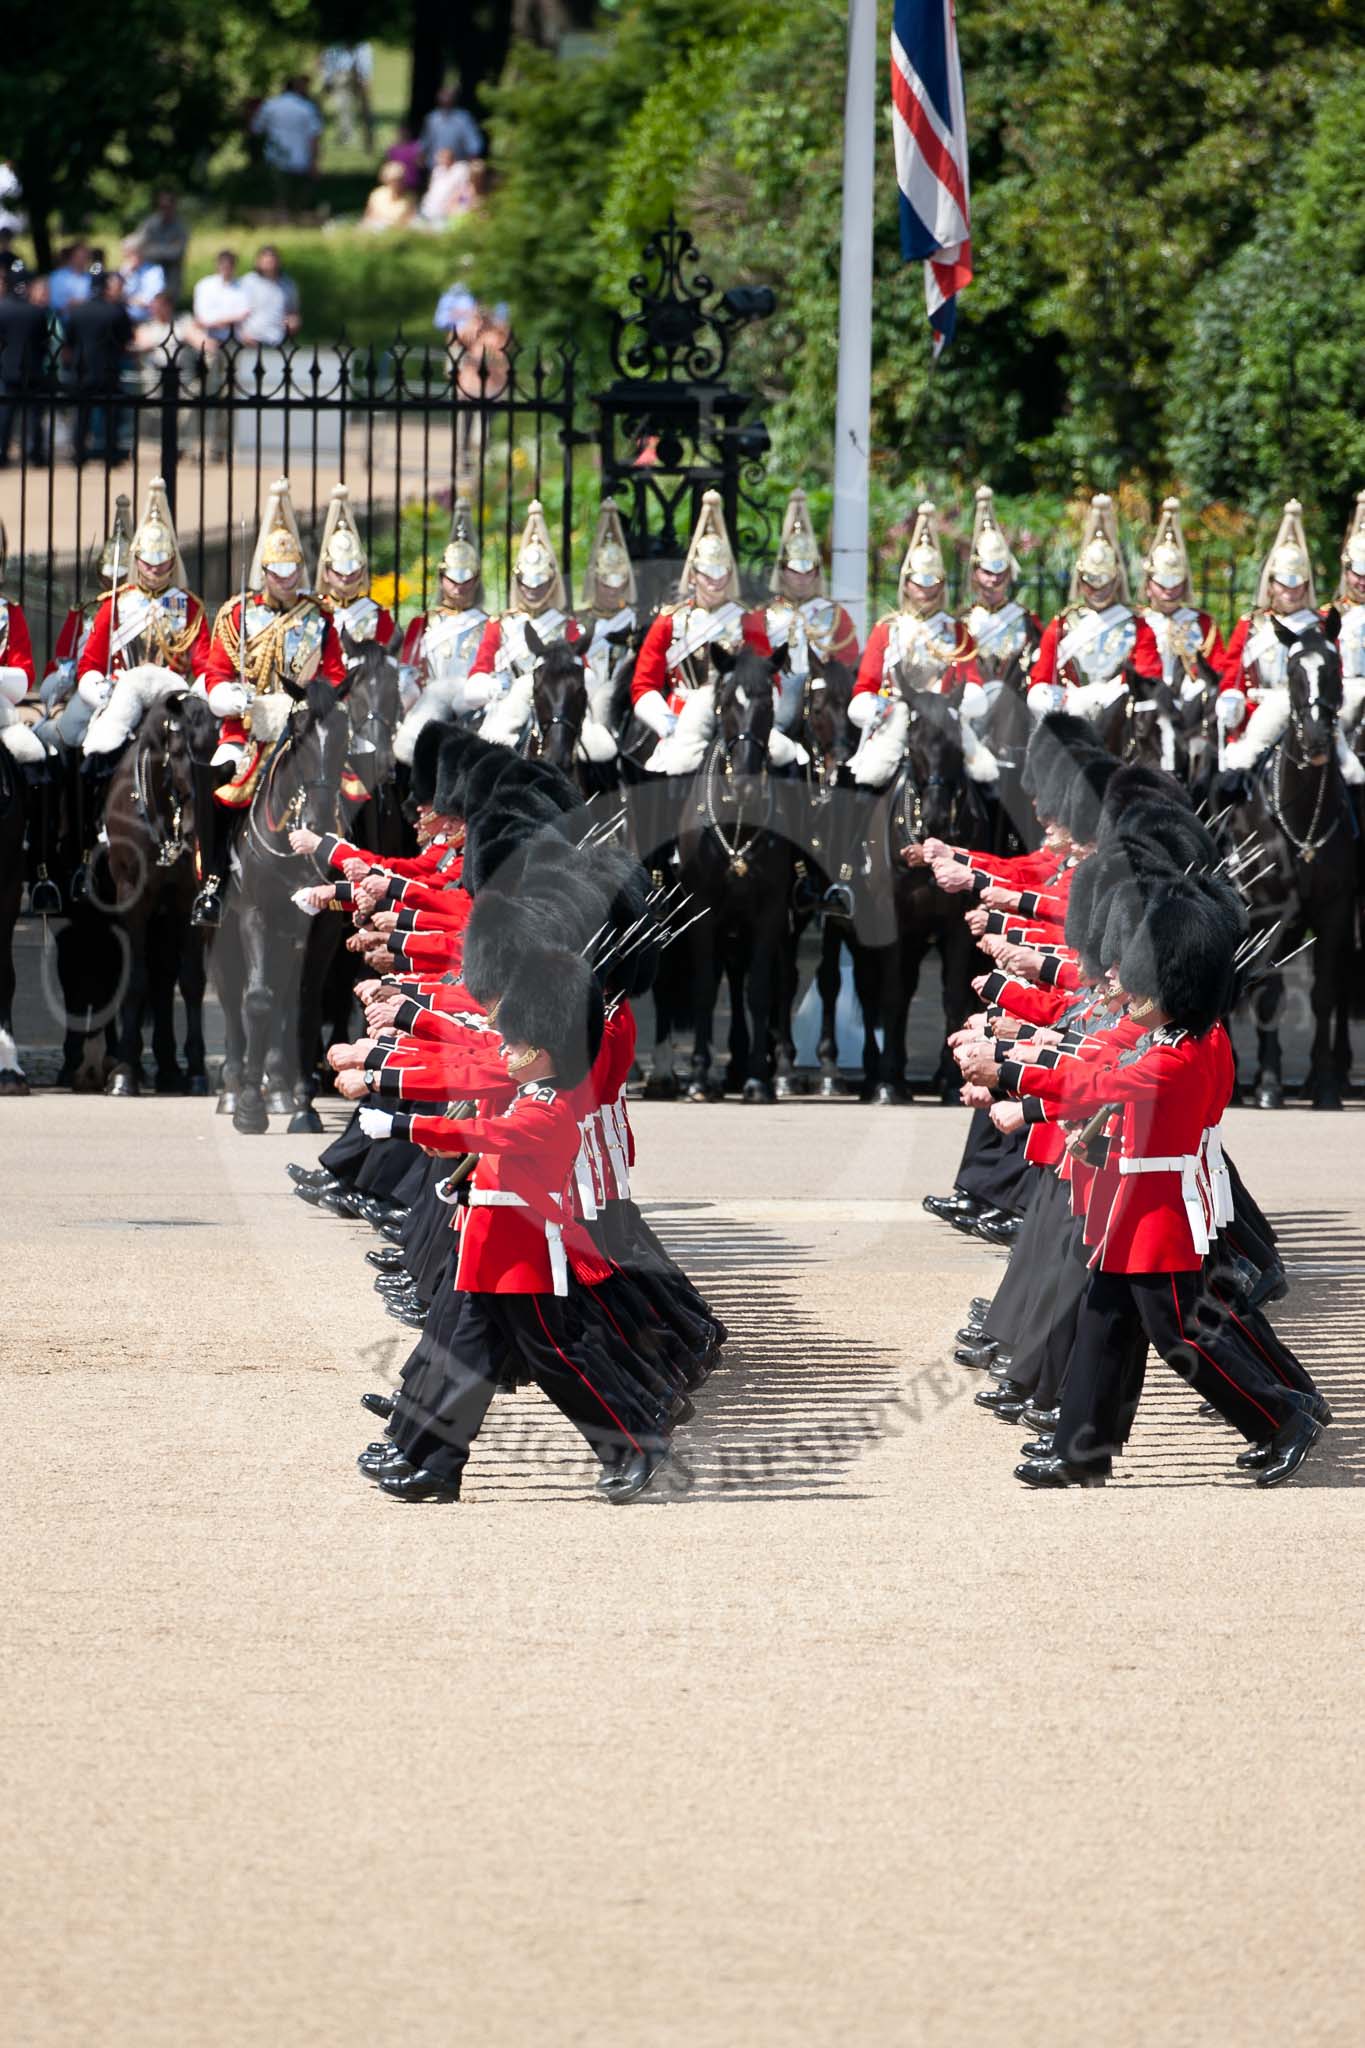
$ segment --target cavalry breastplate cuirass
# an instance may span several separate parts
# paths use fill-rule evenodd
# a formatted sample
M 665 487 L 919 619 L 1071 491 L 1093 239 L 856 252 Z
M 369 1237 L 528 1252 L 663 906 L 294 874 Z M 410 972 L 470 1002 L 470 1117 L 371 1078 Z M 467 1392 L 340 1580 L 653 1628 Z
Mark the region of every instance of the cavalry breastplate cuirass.
M 1276 636 L 1271 613 L 1259 612 L 1254 617 L 1243 648 L 1243 666 L 1246 671 L 1255 671 L 1255 685 L 1262 688 L 1280 687 L 1287 683 L 1287 651 Z M 1289 631 L 1299 633 L 1321 623 L 1316 612 L 1307 609 L 1291 614 L 1279 622 Z
M 743 645 L 743 613 L 738 604 L 730 603 L 711 611 L 696 605 L 683 604 L 674 612 L 668 664 L 670 695 L 684 693 L 703 686 L 713 680 L 712 647 L 719 646 L 732 655 Z M 679 659 L 679 650 L 688 650 Z
M 467 675 L 488 620 L 488 614 L 480 608 L 474 607 L 456 611 L 440 610 L 429 613 L 421 641 L 420 656 L 429 681 L 461 681 Z
M 327 617 L 311 598 L 295 605 L 288 613 L 280 613 L 258 599 L 249 596 L 245 609 L 246 667 L 248 677 L 259 691 L 271 692 L 291 683 L 301 688 L 316 671 L 326 631 Z
M 1348 603 L 1341 607 L 1341 629 L 1339 643 L 1344 678 L 1359 680 L 1365 677 L 1365 603 Z
M 114 602 L 110 636 L 109 658 L 111 663 L 116 659 L 125 667 L 147 664 L 175 666 L 188 652 L 194 636 L 189 593 L 178 586 L 153 594 L 131 586 L 120 590 Z
M 338 633 L 345 633 L 351 641 L 358 644 L 374 640 L 377 633 L 380 611 L 378 604 L 368 596 L 361 596 L 345 606 L 338 604 L 332 609 L 332 621 Z
M 769 643 L 775 652 L 784 647 L 788 648 L 790 673 L 804 678 L 809 672 L 811 651 L 823 659 L 829 655 L 838 630 L 838 606 L 828 597 L 816 596 L 796 604 L 780 598 L 769 605 L 766 612 L 766 627 Z
M 1168 685 L 1193 670 L 1195 659 L 1204 644 L 1204 635 L 1198 612 L 1190 607 L 1182 607 L 1173 614 L 1168 615 L 1150 607 L 1143 612 L 1153 634 L 1162 662 L 1163 679 Z
M 966 615 L 965 626 L 975 646 L 977 666 L 984 682 L 998 680 L 1016 659 L 1024 654 L 1030 637 L 1028 617 L 1023 606 L 1016 601 L 1012 600 L 992 610 L 983 604 L 974 605 Z
M 892 688 L 893 672 L 898 668 L 905 683 L 916 689 L 936 688 L 944 670 L 954 658 L 957 646 L 957 628 L 955 618 L 944 610 L 926 619 L 904 612 L 895 614 L 889 623 L 883 671 L 883 689 Z
M 1057 667 L 1072 666 L 1082 684 L 1097 684 L 1113 680 L 1134 651 L 1137 635 L 1137 619 L 1128 605 L 1115 603 L 1097 613 L 1087 606 L 1078 608 L 1067 615 L 1057 651 Z
M 522 611 L 510 611 L 503 614 L 500 621 L 499 647 L 495 665 L 498 670 L 510 670 L 516 676 L 527 674 L 534 668 L 537 657 L 528 649 L 526 635 L 528 626 L 532 627 L 543 644 L 548 644 L 563 639 L 568 621 L 565 614 L 555 609 L 550 609 L 534 616 Z

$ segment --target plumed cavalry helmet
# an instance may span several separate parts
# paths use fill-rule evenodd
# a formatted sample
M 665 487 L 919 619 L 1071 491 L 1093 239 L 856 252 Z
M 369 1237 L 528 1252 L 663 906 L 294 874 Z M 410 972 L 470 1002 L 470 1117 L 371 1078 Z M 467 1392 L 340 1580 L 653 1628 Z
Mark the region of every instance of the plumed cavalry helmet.
M 946 580 L 946 570 L 938 536 L 936 509 L 931 501 L 922 501 L 917 508 L 914 522 L 898 578 L 898 604 L 904 610 L 912 585 L 922 591 L 932 588 Z
M 1285 503 L 1275 541 L 1263 564 L 1258 590 L 1258 606 L 1267 608 L 1270 601 L 1270 584 L 1272 580 L 1287 586 L 1304 585 L 1303 608 L 1312 610 L 1316 605 L 1313 570 L 1302 519 L 1302 505 L 1297 499 L 1292 498 Z
M 163 479 L 155 476 L 149 484 L 142 517 L 132 538 L 132 558 L 156 568 L 163 568 L 170 564 L 173 581 L 183 584 L 185 571 Z
M 558 1086 L 565 1089 L 576 1087 L 588 1076 L 602 1041 L 604 1018 L 601 991 L 587 963 L 577 951 L 532 943 L 520 954 L 499 1003 L 496 1021 L 499 1032 L 507 1044 L 537 1048 L 551 1057 Z
M 442 555 L 440 567 L 442 575 L 457 583 L 468 582 L 480 576 L 481 564 L 473 511 L 467 499 L 459 496 L 454 503 L 450 539 Z
M 106 584 L 113 581 L 117 561 L 117 570 L 120 580 L 126 577 L 132 557 L 131 501 L 127 493 L 120 493 L 116 500 L 114 521 L 99 558 L 99 579 Z M 0 549 L 0 574 L 3 574 L 3 551 Z
M 1129 599 L 1129 586 L 1119 538 L 1115 508 L 1109 494 L 1097 493 L 1092 498 L 1087 514 L 1081 545 L 1073 569 L 1070 588 L 1071 603 L 1082 601 L 1086 585 L 1101 586 L 1116 580 L 1118 600 L 1127 603 Z
M 536 612 L 551 608 L 563 610 L 566 600 L 564 581 L 540 501 L 532 500 L 515 559 L 515 575 L 523 593 L 534 592 L 534 604 L 526 607 Z
M 602 501 L 596 530 L 588 559 L 583 586 L 583 599 L 586 607 L 607 618 L 636 603 L 637 596 L 635 576 L 620 515 L 614 499 L 608 497 Z
M 281 477 L 272 482 L 248 577 L 249 588 L 262 588 L 266 569 L 303 565 L 304 554 L 296 518 L 293 510 L 288 479 Z
M 727 600 L 737 601 L 739 597 L 738 571 L 726 524 L 720 492 L 709 490 L 703 494 L 700 514 L 689 545 L 680 580 L 680 591 L 685 594 L 690 591 L 698 574 L 725 583 L 724 595 Z
M 982 484 L 976 491 L 973 529 L 970 558 L 971 567 L 992 576 L 1007 572 L 1012 579 L 1018 575 L 1019 567 L 1003 531 L 997 521 L 994 508 L 994 495 L 990 486 Z
M 367 554 L 351 507 L 349 488 L 343 483 L 335 486 L 332 491 L 321 541 L 318 565 L 318 582 L 320 586 L 327 570 L 347 581 L 367 568 Z
M 1164 498 L 1157 525 L 1143 563 L 1145 574 L 1166 592 L 1188 591 L 1190 582 L 1190 568 L 1181 520 L 1179 497 Z
M 1357 576 L 1365 576 L 1365 490 L 1356 496 L 1353 513 L 1345 534 L 1341 554 L 1341 577 L 1338 584 L 1337 597 L 1346 598 L 1345 578 L 1348 571 Z
M 805 491 L 798 488 L 791 491 L 784 515 L 777 556 L 770 578 L 770 589 L 775 593 L 780 591 L 782 574 L 785 569 L 801 574 L 823 570 L 822 558 Z M 822 572 L 819 585 L 820 594 L 824 594 L 824 578 Z

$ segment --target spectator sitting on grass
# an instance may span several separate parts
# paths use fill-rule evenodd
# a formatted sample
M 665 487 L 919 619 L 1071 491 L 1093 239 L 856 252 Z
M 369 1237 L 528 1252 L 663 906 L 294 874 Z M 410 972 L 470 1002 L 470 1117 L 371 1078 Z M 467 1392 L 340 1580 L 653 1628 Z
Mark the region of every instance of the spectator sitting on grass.
M 402 165 L 404 172 L 405 189 L 414 195 L 420 192 L 422 187 L 425 156 L 422 143 L 413 137 L 411 129 L 406 125 L 399 125 L 397 141 L 385 152 L 385 163 L 396 162 Z
M 401 164 L 387 161 L 380 167 L 379 182 L 372 190 L 367 200 L 361 226 L 373 231 L 412 226 L 416 217 L 416 209 L 411 194 L 405 190 L 405 174 Z
M 437 151 L 429 183 L 420 205 L 421 219 L 430 227 L 442 228 L 456 215 L 469 210 L 475 202 L 475 190 L 469 161 L 455 159 L 453 151 L 444 147 Z

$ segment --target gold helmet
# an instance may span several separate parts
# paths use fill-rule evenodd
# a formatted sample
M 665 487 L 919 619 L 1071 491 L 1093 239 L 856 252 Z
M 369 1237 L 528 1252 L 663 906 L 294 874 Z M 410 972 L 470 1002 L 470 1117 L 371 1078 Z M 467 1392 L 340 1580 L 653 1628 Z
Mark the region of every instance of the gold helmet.
M 563 578 L 540 501 L 532 500 L 515 561 L 514 574 L 524 593 L 529 590 L 535 593 L 535 610 L 564 609 L 566 596 Z
M 456 583 L 465 583 L 479 577 L 481 565 L 472 509 L 467 499 L 459 496 L 454 504 L 450 539 L 441 558 L 441 574 Z
M 1090 503 L 1081 545 L 1073 569 L 1069 597 L 1074 604 L 1084 597 L 1084 586 L 1102 586 L 1111 582 L 1116 583 L 1116 600 L 1127 604 L 1130 596 L 1126 569 L 1120 545 L 1115 508 L 1109 494 L 1096 493 Z
M 263 587 L 266 569 L 286 567 L 292 564 L 302 567 L 305 556 L 291 500 L 288 478 L 279 478 L 271 486 L 248 577 L 249 587 L 258 590 Z
M 770 580 L 770 590 L 780 592 L 782 572 L 786 569 L 802 575 L 823 569 L 822 557 L 804 490 L 798 488 L 791 491 L 785 511 L 776 561 Z M 824 581 L 822 573 L 819 588 L 823 595 Z
M 946 569 L 938 537 L 936 509 L 932 502 L 924 501 L 919 504 L 898 580 L 898 604 L 904 610 L 912 584 L 922 593 L 946 581 Z
M 724 582 L 724 598 L 729 601 L 737 601 L 739 597 L 738 571 L 726 525 L 721 494 L 714 489 L 704 492 L 700 515 L 691 538 L 680 581 L 680 592 L 685 594 L 690 591 L 697 575 Z
M 171 564 L 171 580 L 180 585 L 185 581 L 185 569 L 166 495 L 166 487 L 163 478 L 155 477 L 150 481 L 141 520 L 131 540 L 131 558 L 159 569 Z
M 338 483 L 332 491 L 320 546 L 317 581 L 320 588 L 328 571 L 346 581 L 367 569 L 367 554 L 351 508 L 349 487 Z
M 1258 591 L 1258 605 L 1263 609 L 1268 608 L 1270 599 L 1269 587 L 1272 580 L 1289 587 L 1304 585 L 1303 609 L 1315 609 L 1316 601 L 1312 564 L 1302 520 L 1302 506 L 1298 500 L 1292 498 L 1285 503 L 1275 541 L 1263 565 Z
M 635 574 L 618 508 L 611 497 L 602 502 L 584 579 L 584 604 L 604 616 L 609 616 L 625 607 L 634 605 L 637 597 Z
M 1345 578 L 1348 571 L 1358 577 L 1365 577 L 1365 490 L 1357 495 L 1353 514 L 1344 539 L 1341 554 L 1342 571 L 1337 594 L 1340 598 L 1346 595 Z
M 114 577 L 116 564 L 120 580 L 127 576 L 132 558 L 131 501 L 127 493 L 120 493 L 116 500 L 114 522 L 99 558 L 99 573 L 102 583 L 111 583 Z
M 1190 567 L 1182 527 L 1179 498 L 1174 496 L 1163 499 L 1159 520 L 1143 562 L 1144 572 L 1148 578 L 1166 592 L 1188 591 L 1190 580 Z
M 993 492 L 990 486 L 982 484 L 976 491 L 973 529 L 970 558 L 971 567 L 992 576 L 1007 572 L 1012 579 L 1019 574 L 1019 565 L 995 516 Z

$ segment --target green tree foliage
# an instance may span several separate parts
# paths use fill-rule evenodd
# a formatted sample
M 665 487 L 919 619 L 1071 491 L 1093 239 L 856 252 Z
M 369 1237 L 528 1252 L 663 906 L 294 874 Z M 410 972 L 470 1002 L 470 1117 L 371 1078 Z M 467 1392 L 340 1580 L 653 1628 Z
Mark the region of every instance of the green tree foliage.
M 919 274 L 900 265 L 885 66 L 879 84 L 873 439 L 878 480 L 889 494 L 988 475 L 1004 490 L 1070 493 L 1131 478 L 1155 487 L 1185 471 L 1203 489 L 1264 498 L 1283 486 L 1287 356 L 1279 326 L 1290 303 L 1303 313 L 1290 414 L 1315 450 L 1331 446 L 1323 476 L 1360 472 L 1364 453 L 1349 403 L 1360 264 L 1353 221 L 1365 81 L 1365 11 L 1345 0 L 1211 0 L 1199 11 L 1171 0 L 975 0 L 959 14 L 971 133 L 976 281 L 962 300 L 957 341 L 932 368 Z M 574 330 L 594 369 L 604 365 L 605 305 L 620 304 L 640 241 L 672 206 L 693 229 L 718 282 L 771 282 L 780 296 L 778 317 L 747 332 L 735 363 L 767 400 L 779 471 L 817 477 L 830 458 L 836 360 L 841 136 L 846 8 L 837 0 L 622 0 L 595 53 L 563 64 L 536 52 L 515 53 L 491 114 L 502 185 L 476 240 L 479 284 L 511 302 L 518 327 L 538 337 Z
M 240 126 L 246 97 L 276 87 L 297 63 L 310 29 L 310 0 L 238 0 L 229 8 L 214 0 L 124 0 L 115 13 L 95 0 L 66 0 L 57 8 L 31 6 L 10 10 L 0 79 L 0 135 L 21 179 L 40 266 L 49 267 L 53 229 L 63 220 L 74 223 L 161 182 L 182 185 L 195 181 L 215 147 Z

